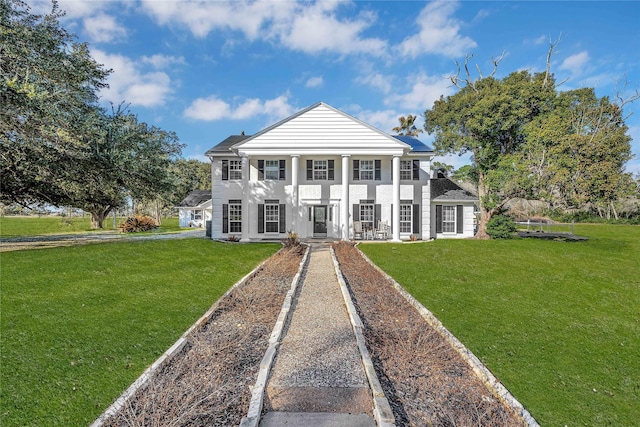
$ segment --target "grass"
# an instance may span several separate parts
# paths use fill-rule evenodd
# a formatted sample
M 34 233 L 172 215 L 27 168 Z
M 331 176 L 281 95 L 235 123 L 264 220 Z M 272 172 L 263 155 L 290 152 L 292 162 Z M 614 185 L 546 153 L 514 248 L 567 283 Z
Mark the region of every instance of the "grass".
M 576 225 L 576 234 L 589 236 L 588 242 L 572 243 L 527 239 L 507 241 L 443 240 L 428 243 L 408 245 L 391 244 L 383 245 L 363 244 L 359 247 L 377 264 L 391 275 L 444 323 L 446 327 L 476 354 L 542 425 L 626 426 L 637 425 L 640 415 L 640 226 Z
M 90 217 L 71 217 L 49 216 L 37 217 L 39 216 L 5 216 L 0 218 L 0 237 L 6 238 L 13 237 L 38 236 L 40 235 L 73 233 L 88 232 L 98 232 L 114 230 L 112 216 L 106 219 L 103 223 L 103 230 L 92 229 L 91 224 Z M 178 218 L 165 218 L 159 228 L 156 232 L 167 232 L 180 230 L 178 223 Z M 116 229 L 118 225 L 125 218 L 117 218 Z
M 50 425 L 86 425 L 91 422 L 234 283 L 281 246 L 276 244 L 232 245 L 200 239 L 95 244 L 72 247 L 2 253 L 0 259 L 1 301 L 1 319 L 0 426 Z

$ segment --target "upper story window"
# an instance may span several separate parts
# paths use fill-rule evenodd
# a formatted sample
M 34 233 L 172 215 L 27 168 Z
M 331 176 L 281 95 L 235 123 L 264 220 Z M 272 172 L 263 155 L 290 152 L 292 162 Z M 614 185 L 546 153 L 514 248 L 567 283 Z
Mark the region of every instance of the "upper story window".
M 242 162 L 239 160 L 233 160 L 229 161 L 229 179 L 232 180 L 241 180 L 242 178 Z
M 241 160 L 222 160 L 222 180 L 242 180 L 242 164 Z
M 316 180 L 327 180 L 327 174 L 328 168 L 327 161 L 325 160 L 314 160 L 313 163 L 313 179 Z
M 381 160 L 353 160 L 353 180 L 381 180 Z
M 264 160 L 260 159 L 258 162 L 258 180 L 286 180 L 286 160 Z
M 330 160 L 307 160 L 306 164 L 307 172 L 306 177 L 308 181 L 334 180 L 334 160 L 328 159 Z
M 400 180 L 419 180 L 419 169 L 420 167 L 419 160 L 400 160 Z

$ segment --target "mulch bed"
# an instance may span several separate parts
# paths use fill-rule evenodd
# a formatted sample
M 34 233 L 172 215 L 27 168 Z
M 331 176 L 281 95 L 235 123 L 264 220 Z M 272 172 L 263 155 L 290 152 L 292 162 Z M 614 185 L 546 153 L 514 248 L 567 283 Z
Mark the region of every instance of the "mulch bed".
M 526 425 L 521 417 L 495 397 L 477 377 L 469 366 L 439 333 L 428 325 L 419 313 L 400 295 L 386 278 L 368 264 L 352 244 L 341 242 L 333 246 L 356 307 L 363 322 L 365 339 L 382 386 L 392 408 L 398 426 L 518 426 Z
M 268 340 L 280 311 L 285 296 L 298 269 L 305 247 L 299 246 L 283 249 L 268 260 L 256 274 L 221 300 L 216 310 L 207 323 L 193 332 L 183 350 L 153 374 L 146 386 L 141 388 L 118 413 L 107 420 L 103 426 L 143 426 L 151 425 L 174 426 L 219 426 L 238 425 L 248 411 L 252 388 L 255 383 L 260 363 L 268 346 Z

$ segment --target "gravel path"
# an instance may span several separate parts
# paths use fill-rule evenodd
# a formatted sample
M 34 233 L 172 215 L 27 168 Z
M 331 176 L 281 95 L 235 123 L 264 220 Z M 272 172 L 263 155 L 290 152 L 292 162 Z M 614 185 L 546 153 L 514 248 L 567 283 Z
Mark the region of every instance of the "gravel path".
M 267 387 L 266 411 L 298 412 L 371 413 L 372 403 L 371 394 L 354 334 L 334 270 L 330 251 L 327 245 L 314 245 L 311 250 L 308 268 L 293 310 L 292 318 L 280 347 Z

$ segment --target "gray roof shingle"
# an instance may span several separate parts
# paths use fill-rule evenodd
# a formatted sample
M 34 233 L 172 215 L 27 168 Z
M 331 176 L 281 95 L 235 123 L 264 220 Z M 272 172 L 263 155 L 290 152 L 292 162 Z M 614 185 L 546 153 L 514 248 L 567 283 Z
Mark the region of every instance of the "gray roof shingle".
M 243 141 L 252 135 L 232 135 L 227 138 L 206 152 L 205 155 L 216 154 L 224 154 L 235 155 L 231 150 L 232 146 Z
M 431 186 L 431 199 L 434 201 L 474 201 L 478 200 L 478 197 L 463 189 L 454 182 L 448 178 L 436 178 L 430 180 Z
M 179 207 L 194 207 L 198 206 L 207 201 L 211 199 L 211 190 L 194 190 L 187 195 L 185 199 L 180 202 Z

